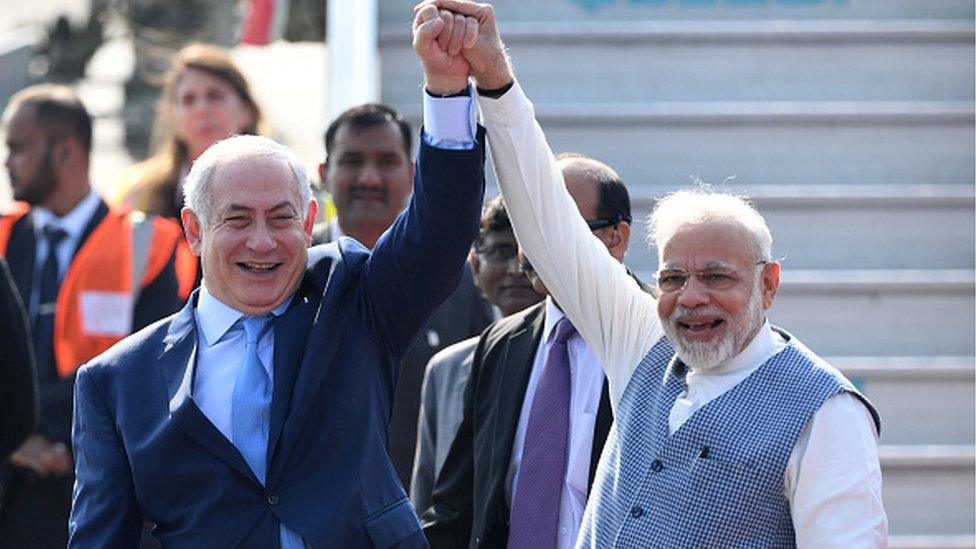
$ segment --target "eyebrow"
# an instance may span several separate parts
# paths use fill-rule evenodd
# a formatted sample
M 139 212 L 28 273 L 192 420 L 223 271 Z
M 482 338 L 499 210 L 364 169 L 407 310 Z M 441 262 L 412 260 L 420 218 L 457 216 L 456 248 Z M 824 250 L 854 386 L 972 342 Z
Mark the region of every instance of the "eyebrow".
M 250 212 L 254 210 L 254 208 L 240 204 L 230 204 L 225 208 L 224 213 L 237 212 Z M 286 200 L 279 203 L 269 209 L 269 211 L 274 211 L 287 208 L 297 213 L 297 210 L 293 204 Z
M 711 270 L 720 269 L 735 270 L 734 266 L 723 261 L 714 260 L 708 262 L 701 270 Z M 683 266 L 676 262 L 667 262 L 661 268 L 661 270 L 687 270 Z

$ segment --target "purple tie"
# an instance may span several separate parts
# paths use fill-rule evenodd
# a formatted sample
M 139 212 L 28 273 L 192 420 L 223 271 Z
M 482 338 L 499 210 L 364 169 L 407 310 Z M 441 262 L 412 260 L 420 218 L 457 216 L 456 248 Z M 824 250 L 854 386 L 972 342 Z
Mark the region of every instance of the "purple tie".
M 565 316 L 555 324 L 555 335 L 549 348 L 544 369 L 535 393 L 527 426 L 510 519 L 509 549 L 544 549 L 556 547 L 561 495 L 566 467 L 569 436 L 569 414 L 571 378 L 567 341 L 577 331 Z

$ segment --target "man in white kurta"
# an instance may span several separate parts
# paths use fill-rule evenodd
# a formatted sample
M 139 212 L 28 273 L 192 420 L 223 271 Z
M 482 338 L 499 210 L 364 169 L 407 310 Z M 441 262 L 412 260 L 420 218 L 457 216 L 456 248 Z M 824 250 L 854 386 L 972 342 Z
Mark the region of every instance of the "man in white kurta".
M 437 0 L 439 6 L 480 20 L 478 44 L 462 52 L 472 67 L 496 171 L 518 239 L 543 280 L 605 367 L 618 424 L 614 428 L 616 451 L 607 442 L 578 546 L 624 545 L 628 542 L 650 542 L 666 526 L 655 524 L 634 527 L 629 523 L 652 518 L 657 510 L 639 504 L 663 500 L 640 492 L 645 469 L 621 470 L 632 431 L 626 422 L 646 422 L 657 402 L 639 399 L 640 394 L 652 394 L 659 400 L 669 393 L 653 387 L 635 387 L 631 379 L 653 384 L 639 369 L 652 367 L 651 356 L 672 344 L 665 337 L 665 327 L 678 352 L 664 373 L 667 377 L 682 369 L 683 387 L 660 409 L 667 431 L 664 442 L 676 436 L 684 425 L 735 396 L 773 360 L 796 348 L 839 383 L 802 423 L 783 466 L 780 490 L 785 502 L 794 543 L 802 547 L 878 547 L 887 544 L 887 523 L 882 504 L 876 418 L 869 404 L 833 370 L 785 332 L 771 326 L 765 318 L 779 283 L 779 265 L 768 256 L 754 256 L 755 266 L 737 260 L 752 249 L 751 232 L 735 215 L 718 223 L 693 222 L 694 214 L 657 240 L 662 267 L 670 277 L 679 276 L 680 288 L 660 292 L 662 303 L 632 285 L 623 266 L 612 259 L 576 214 L 531 105 L 516 81 L 505 56 L 490 6 L 454 0 Z M 694 353 L 695 343 L 709 344 L 711 339 L 731 339 L 732 351 L 704 362 Z M 735 277 L 731 291 L 743 294 L 742 312 L 726 306 L 729 289 L 711 279 L 716 268 L 719 275 Z M 729 237 L 731 249 L 720 249 L 701 242 L 707 232 Z M 644 460 L 653 472 L 668 467 L 648 450 Z M 682 506 L 683 493 L 664 494 L 664 506 Z M 703 446 L 694 464 L 709 457 L 709 446 Z M 633 492 L 620 492 L 619 485 L 638 483 Z M 745 301 L 762 306 L 751 316 Z M 695 317 L 702 310 L 712 316 Z

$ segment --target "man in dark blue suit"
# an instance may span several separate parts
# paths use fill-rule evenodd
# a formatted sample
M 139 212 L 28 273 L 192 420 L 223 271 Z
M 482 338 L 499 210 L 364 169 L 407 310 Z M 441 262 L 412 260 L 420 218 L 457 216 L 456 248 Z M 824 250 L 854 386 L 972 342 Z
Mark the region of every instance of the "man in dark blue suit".
M 288 150 L 263 137 L 233 137 L 212 147 L 197 160 L 188 176 L 183 220 L 189 242 L 202 261 L 203 283 L 184 310 L 137 333 L 86 365 L 77 375 L 74 436 L 77 470 L 70 530 L 72 547 L 125 547 L 137 544 L 143 519 L 155 523 L 154 535 L 169 547 L 426 547 L 426 540 L 386 452 L 387 427 L 399 361 L 424 321 L 453 288 L 477 228 L 483 189 L 483 132 L 470 150 L 448 150 L 454 142 L 450 129 L 436 124 L 436 111 L 450 101 L 433 98 L 464 92 L 470 68 L 455 48 L 454 33 L 440 43 L 435 38 L 448 27 L 433 7 L 417 13 L 414 42 L 427 76 L 427 122 L 417 163 L 416 186 L 410 205 L 371 251 L 349 238 L 308 250 L 316 208 L 303 167 Z

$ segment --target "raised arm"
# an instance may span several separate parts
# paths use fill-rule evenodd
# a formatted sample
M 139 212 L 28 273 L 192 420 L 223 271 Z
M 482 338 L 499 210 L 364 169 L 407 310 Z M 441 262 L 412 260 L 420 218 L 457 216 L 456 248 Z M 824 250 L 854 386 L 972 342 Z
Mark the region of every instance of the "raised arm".
M 378 241 L 367 264 L 367 281 L 372 307 L 395 353 L 401 355 L 423 322 L 450 293 L 455 287 L 471 244 L 478 231 L 478 222 L 484 190 L 484 145 L 483 133 L 464 142 L 441 135 L 431 135 L 426 127 L 422 134 L 416 169 L 414 192 L 407 209 Z M 414 24 L 414 45 L 424 68 L 428 94 L 447 95 L 465 91 L 470 67 L 463 57 L 449 52 L 461 47 L 469 33 L 466 22 L 455 23 L 455 18 L 441 18 L 435 7 L 418 12 Z
M 591 233 L 579 215 L 577 207 L 568 193 L 544 134 L 536 121 L 533 107 L 515 80 L 497 30 L 494 13 L 490 5 L 454 0 L 435 0 L 437 6 L 479 19 L 479 35 L 475 46 L 464 51 L 478 85 L 481 108 L 496 173 L 519 243 L 557 302 L 600 358 L 609 379 L 612 402 L 618 402 L 636 366 L 651 347 L 663 336 L 654 299 L 635 285 L 623 266 L 611 257 L 604 246 Z

